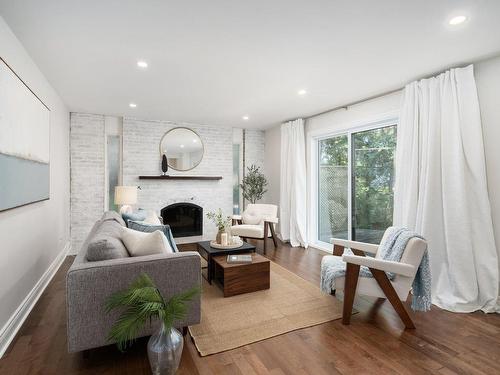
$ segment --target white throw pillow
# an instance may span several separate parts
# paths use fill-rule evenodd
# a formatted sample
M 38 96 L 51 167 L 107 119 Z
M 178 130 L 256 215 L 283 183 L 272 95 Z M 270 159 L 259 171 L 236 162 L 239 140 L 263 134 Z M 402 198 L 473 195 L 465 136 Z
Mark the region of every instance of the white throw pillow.
M 149 233 L 137 231 L 123 227 L 122 232 L 121 239 L 131 257 L 158 254 L 165 254 L 174 253 L 165 235 L 159 230 Z
M 162 224 L 157 216 L 155 211 L 148 211 L 145 220 L 142 222 L 144 222 L 151 225 L 160 225 Z
M 243 224 L 256 225 L 258 225 L 263 224 L 262 218 L 262 214 L 256 210 L 252 208 L 248 208 L 243 212 L 242 217 Z

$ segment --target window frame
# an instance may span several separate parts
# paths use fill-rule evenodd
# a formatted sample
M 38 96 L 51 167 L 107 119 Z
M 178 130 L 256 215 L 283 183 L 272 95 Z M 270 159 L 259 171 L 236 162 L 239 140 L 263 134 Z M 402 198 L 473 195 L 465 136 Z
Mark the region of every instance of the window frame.
M 352 240 L 352 185 L 353 181 L 352 168 L 352 134 L 382 128 L 395 125 L 397 130 L 399 123 L 399 114 L 396 112 L 392 112 L 375 118 L 349 124 L 333 131 L 326 129 L 311 132 L 308 136 L 309 153 L 308 157 L 310 166 L 308 179 L 309 181 L 309 202 L 308 233 L 311 246 L 330 253 L 334 251 L 331 243 L 318 240 L 318 213 L 319 165 L 319 142 L 329 138 L 346 135 L 348 140 L 348 182 L 347 187 L 348 205 L 347 209 L 348 215 L 348 240 Z

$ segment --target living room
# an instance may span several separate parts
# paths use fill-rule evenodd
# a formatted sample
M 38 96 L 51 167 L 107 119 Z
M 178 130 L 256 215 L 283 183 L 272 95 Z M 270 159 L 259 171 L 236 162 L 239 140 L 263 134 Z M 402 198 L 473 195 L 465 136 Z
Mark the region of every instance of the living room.
M 500 244 L 500 166 L 498 157 L 500 76 L 500 3 L 486 0 L 307 2 L 133 2 L 0 0 L 0 374 L 132 373 L 137 374 L 205 374 L 498 373 L 500 345 Z

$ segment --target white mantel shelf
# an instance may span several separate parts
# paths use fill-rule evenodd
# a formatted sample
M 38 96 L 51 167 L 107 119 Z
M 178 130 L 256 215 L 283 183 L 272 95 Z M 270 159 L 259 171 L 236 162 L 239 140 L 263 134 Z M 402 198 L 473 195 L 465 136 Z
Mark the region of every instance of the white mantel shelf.
M 139 176 L 139 179 L 144 180 L 221 180 L 223 176 L 218 176 L 196 175 L 154 175 L 146 176 L 142 175 L 144 176 Z

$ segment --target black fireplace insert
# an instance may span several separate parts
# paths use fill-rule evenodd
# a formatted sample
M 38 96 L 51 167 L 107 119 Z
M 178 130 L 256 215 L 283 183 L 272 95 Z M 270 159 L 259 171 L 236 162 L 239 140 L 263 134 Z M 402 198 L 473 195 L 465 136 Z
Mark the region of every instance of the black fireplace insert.
M 171 228 L 172 233 L 174 238 L 175 237 L 201 236 L 203 233 L 203 208 L 195 204 L 189 203 L 175 203 L 163 208 L 160 213 L 164 224 L 168 224 Z

